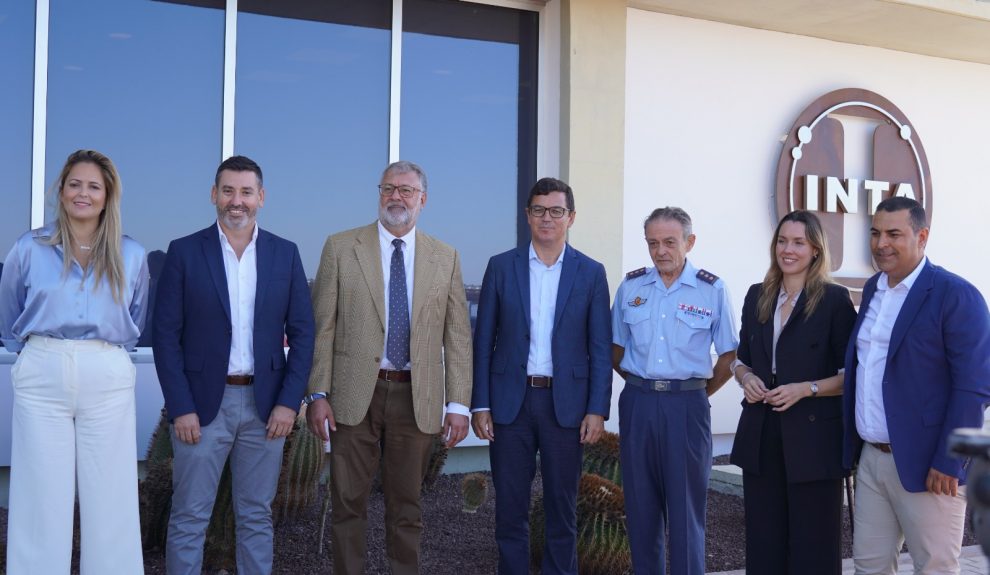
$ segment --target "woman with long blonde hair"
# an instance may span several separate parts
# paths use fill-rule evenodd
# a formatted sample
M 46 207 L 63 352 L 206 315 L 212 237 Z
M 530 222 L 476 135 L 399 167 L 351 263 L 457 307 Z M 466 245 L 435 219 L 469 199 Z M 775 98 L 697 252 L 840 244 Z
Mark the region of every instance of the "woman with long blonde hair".
M 744 303 L 739 346 L 733 372 L 744 392 L 743 408 L 730 460 L 743 469 L 747 572 L 765 575 L 839 575 L 841 570 L 842 446 L 842 370 L 847 343 L 856 317 L 847 289 L 831 282 L 828 243 L 819 219 L 810 211 L 796 211 L 785 215 L 778 225 L 770 245 L 770 266 L 762 283 L 751 285 Z
M 7 573 L 69 573 L 73 538 L 73 513 L 77 487 L 81 522 L 81 574 L 134 574 L 143 572 L 138 511 L 134 390 L 135 370 L 127 352 L 136 344 L 146 316 L 148 277 L 144 248 L 121 232 L 119 175 L 110 158 L 91 150 L 80 150 L 69 155 L 57 181 L 57 217 L 53 223 L 20 236 L 7 257 L 0 283 L 0 335 L 7 350 L 20 354 L 11 370 L 14 396 L 7 552 Z

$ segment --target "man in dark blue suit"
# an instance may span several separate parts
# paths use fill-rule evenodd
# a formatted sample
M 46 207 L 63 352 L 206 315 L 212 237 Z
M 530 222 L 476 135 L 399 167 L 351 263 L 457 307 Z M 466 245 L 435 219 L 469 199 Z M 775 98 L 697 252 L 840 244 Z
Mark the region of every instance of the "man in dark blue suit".
M 958 427 L 983 427 L 985 405 L 990 399 L 990 315 L 982 295 L 971 283 L 929 262 L 924 253 L 929 233 L 924 209 L 913 198 L 893 197 L 879 203 L 871 229 L 871 250 L 881 272 L 866 281 L 858 317 L 849 342 L 845 366 L 844 417 L 844 464 L 848 469 L 857 463 L 853 560 L 857 574 L 894 573 L 902 543 L 906 540 L 917 574 L 958 573 L 965 512 L 966 463 L 947 453 L 947 437 Z
M 535 474 L 537 451 L 540 455 L 546 528 L 542 568 L 544 574 L 577 574 L 576 535 L 576 496 L 582 461 L 582 445 L 598 441 L 610 408 L 611 384 L 609 295 L 604 267 L 567 244 L 566 235 L 575 218 L 573 191 L 566 183 L 549 177 L 539 180 L 530 192 L 527 208 L 532 244 L 491 257 L 480 293 L 474 341 L 473 428 L 477 436 L 490 441 L 490 454 L 496 497 L 496 540 L 499 548 L 499 574 L 529 574 L 529 542 L 528 521 L 531 485 Z
M 314 347 L 314 322 L 309 290 L 296 245 L 259 228 L 255 219 L 266 198 L 260 166 L 244 156 L 233 156 L 220 164 L 210 196 L 217 209 L 217 223 L 170 244 L 159 282 L 153 338 L 154 358 L 172 430 L 174 456 L 172 506 L 167 539 L 166 565 L 169 575 L 201 574 L 204 540 L 221 474 L 229 454 L 233 485 L 238 573 L 271 573 L 273 549 L 271 506 L 277 485 L 285 437 L 290 433 L 307 385 Z M 283 346 L 286 337 L 289 347 L 287 356 Z

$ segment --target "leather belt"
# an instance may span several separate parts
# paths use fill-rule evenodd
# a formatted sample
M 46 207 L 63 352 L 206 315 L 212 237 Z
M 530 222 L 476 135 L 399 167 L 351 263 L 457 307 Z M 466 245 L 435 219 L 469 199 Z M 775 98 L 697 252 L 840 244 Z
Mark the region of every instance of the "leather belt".
M 701 389 L 705 389 L 707 385 L 707 380 L 700 378 L 694 378 L 682 380 L 648 380 L 632 374 L 627 374 L 626 383 L 651 391 L 664 392 L 669 392 L 688 391 Z
M 378 373 L 378 379 L 391 382 L 407 383 L 411 382 L 411 371 L 393 370 L 380 369 Z
M 527 376 L 527 385 L 531 387 L 538 388 L 551 388 L 552 384 L 552 377 L 548 376 Z
M 892 453 L 891 443 L 885 443 L 869 442 L 870 445 L 882 452 L 888 454 Z
M 253 375 L 226 375 L 226 383 L 230 385 L 235 385 L 242 386 L 251 385 L 253 382 Z

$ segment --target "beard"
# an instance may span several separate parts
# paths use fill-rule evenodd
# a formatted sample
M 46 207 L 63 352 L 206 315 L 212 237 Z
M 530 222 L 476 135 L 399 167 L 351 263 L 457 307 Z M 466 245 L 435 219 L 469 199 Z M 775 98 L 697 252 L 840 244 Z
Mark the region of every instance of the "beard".
M 380 206 L 379 211 L 379 218 L 385 225 L 393 227 L 404 227 L 409 224 L 413 217 L 413 213 L 403 204 L 392 204 L 385 206 Z
M 229 229 L 242 229 L 247 227 L 253 223 L 256 210 L 252 210 L 244 207 L 243 211 L 233 212 L 234 206 L 229 206 L 223 209 L 217 208 L 218 217 Z M 242 208 L 242 206 L 235 206 L 238 208 Z

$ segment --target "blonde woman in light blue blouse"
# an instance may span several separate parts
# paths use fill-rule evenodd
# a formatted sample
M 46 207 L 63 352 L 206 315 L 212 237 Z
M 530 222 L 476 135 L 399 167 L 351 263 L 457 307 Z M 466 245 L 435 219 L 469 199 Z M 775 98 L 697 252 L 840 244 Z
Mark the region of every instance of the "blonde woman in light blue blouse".
M 13 390 L 12 446 L 7 549 L 7 574 L 70 573 L 74 502 L 78 485 L 81 525 L 81 574 L 143 574 L 138 510 L 135 423 L 135 369 L 126 351 L 136 345 L 146 315 L 148 275 L 144 248 L 121 233 L 119 176 L 110 159 L 98 152 L 84 149 L 70 154 L 57 181 L 57 220 L 21 236 L 7 256 L 0 282 L 0 336 L 6 349 L 20 354 L 11 371 Z

